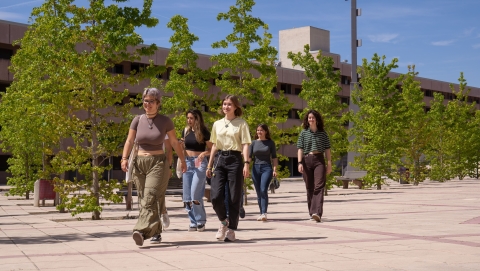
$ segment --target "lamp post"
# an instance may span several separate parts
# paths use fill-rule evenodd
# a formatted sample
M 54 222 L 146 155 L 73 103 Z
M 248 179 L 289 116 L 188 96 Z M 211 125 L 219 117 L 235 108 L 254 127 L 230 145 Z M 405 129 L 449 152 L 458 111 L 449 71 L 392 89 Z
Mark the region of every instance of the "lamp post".
M 352 56 L 351 63 L 351 70 L 350 93 L 349 110 L 357 113 L 359 109 L 358 105 L 353 103 L 352 94 L 354 90 L 358 84 L 357 65 L 357 47 L 361 47 L 361 40 L 357 40 L 357 16 L 361 16 L 361 9 L 356 9 L 356 0 L 351 0 L 351 52 Z M 354 157 L 358 154 L 349 150 L 347 157 L 347 164 L 346 171 L 351 171 L 356 170 L 350 164 L 354 161 Z M 349 129 L 353 128 L 354 123 L 351 120 L 349 123 Z M 349 142 L 352 142 L 353 136 L 349 137 Z

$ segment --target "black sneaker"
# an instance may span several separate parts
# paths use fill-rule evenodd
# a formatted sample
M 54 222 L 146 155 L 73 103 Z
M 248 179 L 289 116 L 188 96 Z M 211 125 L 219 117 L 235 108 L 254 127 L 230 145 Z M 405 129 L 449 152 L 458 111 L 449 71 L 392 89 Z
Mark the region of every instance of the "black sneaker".
M 240 209 L 239 215 L 241 219 L 242 217 L 242 220 L 245 216 L 245 210 L 242 206 Z
M 204 231 L 205 229 L 205 224 L 200 224 L 198 225 L 197 226 L 197 231 L 200 232 Z
M 150 240 L 151 245 L 152 244 L 156 244 L 160 243 L 162 239 L 160 234 L 156 234 L 158 235 L 154 235 Z

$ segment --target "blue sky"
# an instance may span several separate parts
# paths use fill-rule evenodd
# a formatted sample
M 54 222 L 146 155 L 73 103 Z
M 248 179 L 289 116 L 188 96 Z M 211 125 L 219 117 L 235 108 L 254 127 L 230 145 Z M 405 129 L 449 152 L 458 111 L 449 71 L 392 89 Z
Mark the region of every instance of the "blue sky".
M 408 65 L 415 63 L 419 76 L 449 82 L 456 83 L 461 71 L 463 72 L 469 86 L 480 87 L 480 20 L 477 15 L 480 10 L 480 0 L 357 0 L 357 7 L 362 9 L 362 16 L 358 17 L 358 38 L 363 40 L 363 46 L 358 49 L 358 63 L 364 58 L 371 59 L 374 53 L 387 56 L 388 61 L 395 57 L 399 59 L 399 67 L 396 72 L 405 73 Z M 340 54 L 342 59 L 351 62 L 350 43 L 350 1 L 338 0 L 297 0 L 293 1 L 279 0 L 257 0 L 252 14 L 267 23 L 273 36 L 272 45 L 278 48 L 278 34 L 279 30 L 305 26 L 313 26 L 330 31 L 331 52 Z M 226 12 L 230 6 L 235 4 L 235 0 L 154 0 L 153 14 L 161 21 L 154 29 L 139 29 L 146 44 L 154 43 L 162 47 L 170 47 L 168 40 L 172 33 L 165 25 L 173 15 L 179 14 L 189 19 L 190 30 L 201 39 L 193 46 L 196 52 L 204 54 L 214 54 L 219 52 L 210 47 L 213 42 L 223 39 L 232 29 L 228 22 L 215 20 L 218 12 Z M 18 0 L 14 1 L 0 0 L 0 19 L 23 23 L 28 23 L 29 15 L 33 7 L 41 5 L 44 0 Z M 142 0 L 130 0 L 126 3 L 132 6 L 141 6 Z M 77 0 L 78 5 L 85 5 L 89 1 Z

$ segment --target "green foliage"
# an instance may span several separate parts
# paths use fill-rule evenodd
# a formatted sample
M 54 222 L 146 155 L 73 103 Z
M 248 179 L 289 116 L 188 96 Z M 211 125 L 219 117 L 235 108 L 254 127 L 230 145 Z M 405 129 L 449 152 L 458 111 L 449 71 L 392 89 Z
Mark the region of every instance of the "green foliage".
M 254 0 L 237 0 L 235 6 L 231 6 L 228 12 L 218 14 L 217 19 L 228 21 L 233 25 L 233 31 L 222 40 L 212 44 L 213 48 L 220 49 L 234 48 L 234 52 L 214 54 L 211 59 L 214 64 L 211 69 L 214 74 L 221 74 L 215 84 L 220 88 L 220 95 L 231 94 L 239 97 L 244 106 L 244 113 L 243 117 L 248 123 L 252 135 L 256 135 L 256 127 L 260 124 L 267 124 L 270 130 L 272 138 L 278 147 L 284 144 L 290 144 L 288 137 L 281 137 L 283 133 L 278 125 L 286 121 L 288 110 L 291 109 L 291 105 L 283 94 L 273 94 L 272 90 L 277 84 L 277 78 L 275 64 L 277 50 L 270 44 L 272 36 L 268 31 L 268 25 L 261 20 L 251 15 L 252 9 L 255 4 Z M 258 35 L 262 30 L 264 35 Z M 279 160 L 286 159 L 280 156 Z M 279 165 L 278 170 L 282 170 Z
M 15 75 L 15 80 L 5 96 L 10 99 L 22 97 L 24 107 L 10 114 L 3 109 L 2 120 L 18 116 L 20 110 L 29 113 L 25 115 L 25 121 L 33 131 L 37 132 L 31 147 L 48 155 L 55 155 L 51 162 L 52 170 L 44 168 L 42 174 L 48 176 L 52 173 L 61 174 L 69 170 L 79 172 L 85 179 L 72 183 L 56 178 L 56 191 L 87 191 L 80 197 L 69 197 L 66 193 L 62 193 L 63 201 L 59 208 L 63 206 L 75 213 L 93 211 L 93 219 L 99 219 L 101 209 L 100 196 L 115 202 L 119 200 L 111 193 L 116 186 L 112 183 L 106 184 L 99 176 L 110 167 L 102 165 L 104 157 L 119 154 L 129 122 L 112 122 L 112 119 L 131 119 L 129 112 L 133 104 L 129 103 L 122 106 L 118 106 L 128 94 L 128 90 L 118 91 L 125 82 L 134 83 L 139 81 L 139 76 L 126 77 L 121 74 L 113 75 L 107 70 L 124 61 L 134 61 L 145 55 L 152 55 L 156 49 L 155 45 L 138 47 L 144 42 L 134 29 L 143 26 L 154 27 L 159 21 L 151 16 L 152 0 L 144 0 L 143 10 L 129 7 L 120 7 L 115 4 L 105 6 L 102 0 L 90 1 L 88 7 L 77 7 L 72 0 L 48 0 L 42 5 L 32 11 L 32 24 L 21 40 L 16 43 L 22 46 L 12 59 L 12 71 Z M 22 150 L 6 132 L 4 137 L 14 153 Z M 67 142 L 72 146 L 66 149 L 62 146 Z M 52 153 L 57 147 L 61 151 Z
M 456 176 L 462 179 L 471 172 L 477 171 L 479 158 L 478 153 L 480 146 L 478 135 L 480 131 L 479 114 L 475 109 L 475 103 L 467 103 L 469 89 L 466 89 L 466 81 L 461 73 L 459 80 L 459 88 L 457 91 L 452 85 L 451 88 L 455 98 L 444 105 L 444 96 L 438 92 L 434 94 L 434 100 L 431 104 L 431 110 L 427 113 L 432 131 L 430 139 L 430 145 L 426 152 L 427 159 L 430 163 L 431 169 L 430 179 L 440 181 L 446 181 Z
M 353 102 L 359 106 L 359 112 L 351 112 L 354 124 L 353 128 L 349 130 L 349 134 L 355 137 L 350 146 L 350 150 L 357 152 L 359 154 L 355 159 L 353 166 L 368 171 L 367 175 L 364 179 L 366 186 L 371 186 L 376 185 L 378 190 L 384 182 L 383 176 L 387 176 L 391 178 L 396 166 L 400 163 L 401 154 L 400 149 L 402 142 L 398 136 L 401 129 L 402 120 L 400 115 L 401 109 L 400 105 L 401 97 L 401 93 L 397 86 L 403 79 L 403 74 L 393 78 L 387 76 L 392 69 L 397 68 L 398 59 L 394 58 L 390 64 L 385 64 L 385 56 L 380 57 L 375 53 L 370 63 L 364 58 L 362 66 L 359 70 L 361 88 L 355 89 L 352 96 Z
M 208 69 L 204 70 L 197 66 L 198 55 L 191 48 L 195 41 L 198 41 L 198 37 L 191 33 L 188 28 L 187 19 L 179 15 L 175 15 L 171 19 L 167 26 L 175 32 L 170 38 L 172 46 L 166 60 L 167 66 L 171 69 L 170 78 L 164 88 L 166 93 L 173 93 L 173 97 L 165 98 L 162 104 L 162 109 L 165 114 L 174 114 L 173 120 L 176 127 L 185 127 L 186 123 L 185 113 L 188 109 L 195 108 L 200 109 L 203 107 L 214 109 L 218 101 L 218 96 L 208 93 L 210 86 L 210 79 L 215 78 L 215 74 Z M 213 125 L 213 118 L 218 116 L 213 111 L 213 114 L 203 114 L 207 127 Z M 163 81 L 154 81 L 155 86 L 162 88 Z M 179 137 L 183 129 L 179 128 L 177 132 Z
M 423 159 L 423 155 L 429 143 L 430 128 L 427 116 L 424 110 L 425 103 L 423 101 L 424 94 L 420 86 L 420 82 L 415 80 L 416 73 L 415 66 L 409 66 L 409 71 L 405 76 L 402 82 L 402 87 L 401 98 L 399 102 L 398 123 L 400 129 L 398 132 L 398 137 L 401 144 L 399 146 L 402 153 L 404 167 L 408 168 L 410 173 L 410 179 L 416 185 L 426 179 L 427 173 L 426 161 Z
M 307 102 L 307 106 L 300 114 L 302 119 L 308 110 L 315 109 L 321 113 L 324 121 L 325 128 L 329 136 L 331 143 L 331 149 L 332 161 L 336 161 L 340 159 L 341 155 L 346 153 L 348 144 L 347 132 L 343 124 L 347 121 L 347 115 L 341 112 L 348 106 L 339 102 L 338 93 L 341 89 L 338 84 L 340 77 L 339 72 L 334 70 L 333 66 L 334 62 L 332 58 L 323 56 L 320 51 L 315 59 L 310 52 L 308 43 L 304 48 L 304 53 L 300 52 L 295 54 L 289 51 L 288 58 L 292 60 L 293 65 L 298 65 L 304 69 L 307 78 L 302 81 L 302 90 L 299 96 Z M 333 176 L 336 170 L 336 165 L 332 163 L 332 173 L 327 179 L 327 189 L 330 189 L 337 184 Z M 296 132 L 299 134 L 302 128 L 298 127 Z

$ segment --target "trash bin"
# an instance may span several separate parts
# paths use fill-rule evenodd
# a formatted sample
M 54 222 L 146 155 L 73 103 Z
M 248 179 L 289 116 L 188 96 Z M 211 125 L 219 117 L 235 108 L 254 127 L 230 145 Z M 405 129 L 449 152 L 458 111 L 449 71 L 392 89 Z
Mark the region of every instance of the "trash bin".
M 45 206 L 45 200 L 54 200 L 54 205 L 56 205 L 56 194 L 54 190 L 53 180 L 48 180 L 40 179 L 35 182 L 34 187 L 34 206 L 37 207 L 39 206 L 39 201 L 42 200 L 42 206 Z

